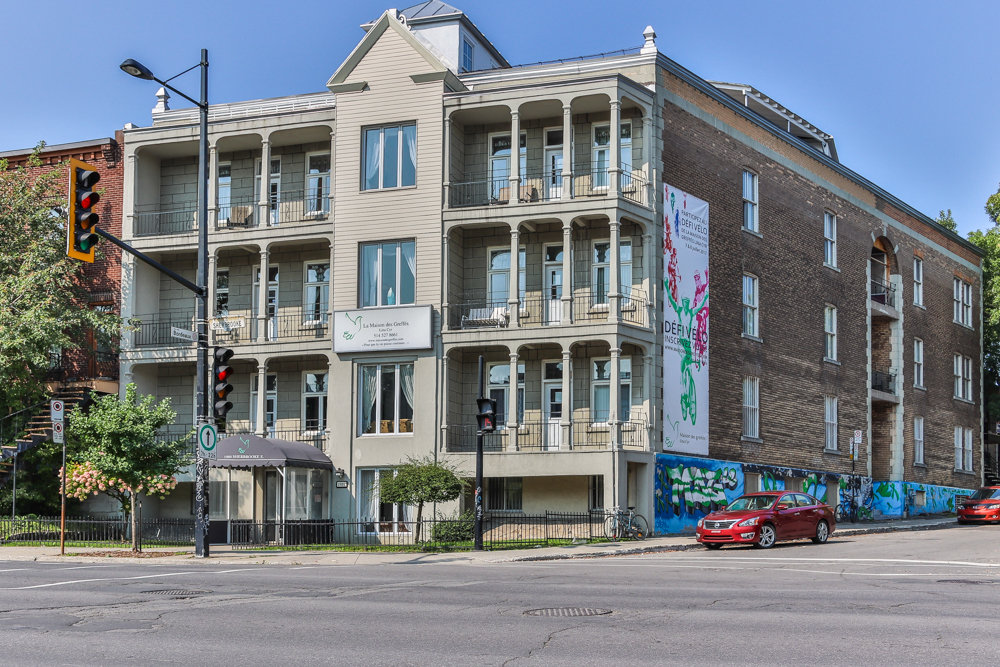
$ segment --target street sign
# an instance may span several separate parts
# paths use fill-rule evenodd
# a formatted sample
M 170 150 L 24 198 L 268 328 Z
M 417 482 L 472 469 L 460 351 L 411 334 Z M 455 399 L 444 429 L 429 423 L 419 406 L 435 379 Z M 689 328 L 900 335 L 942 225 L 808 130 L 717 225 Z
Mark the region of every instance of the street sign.
M 861 442 L 861 437 L 857 437 L 852 440 L 851 445 L 851 460 L 857 460 L 859 455 L 859 446 Z
M 59 444 L 64 444 L 64 425 L 63 421 L 53 421 L 53 434 L 52 439 L 54 443 Z
M 176 327 L 171 327 L 171 336 L 173 337 L 191 342 L 195 342 L 197 339 L 197 333 L 193 331 Z
M 209 459 L 217 459 L 217 454 L 216 446 L 218 441 L 218 433 L 214 424 L 203 424 L 199 426 L 197 434 L 199 457 Z
M 53 422 L 58 421 L 63 421 L 64 417 L 64 402 L 60 399 L 54 399 L 50 401 L 50 411 Z
M 855 430 L 854 433 L 854 437 L 856 441 L 860 442 L 862 439 L 863 435 L 863 431 L 859 430 Z

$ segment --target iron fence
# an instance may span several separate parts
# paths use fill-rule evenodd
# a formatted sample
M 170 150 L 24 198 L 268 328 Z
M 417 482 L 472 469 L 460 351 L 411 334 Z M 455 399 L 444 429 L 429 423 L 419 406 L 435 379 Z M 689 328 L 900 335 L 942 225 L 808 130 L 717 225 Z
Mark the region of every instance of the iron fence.
M 508 173 L 495 174 L 469 175 L 466 180 L 449 184 L 449 207 L 454 208 L 476 206 L 501 205 L 509 203 L 510 199 L 510 177 Z
M 194 314 L 190 312 L 174 312 L 167 311 L 154 314 L 138 315 L 129 318 L 126 324 L 126 329 L 133 332 L 133 344 L 137 347 L 162 346 L 175 346 L 194 345 L 194 341 L 183 338 L 175 337 L 172 332 L 174 328 L 191 332 L 195 332 L 194 321 Z
M 209 327 L 215 344 L 245 344 L 255 341 L 257 337 L 258 322 L 255 315 L 250 311 L 227 311 L 223 313 L 217 313 L 209 322 Z
M 643 173 L 626 168 L 619 174 L 619 190 L 621 197 L 643 206 L 649 206 L 648 195 L 648 181 Z
M 220 202 L 216 222 L 216 229 L 245 229 L 257 227 L 259 223 L 259 218 L 257 214 L 258 204 L 252 195 L 230 197 L 228 201 Z
M 325 303 L 297 308 L 280 309 L 275 317 L 270 318 L 267 324 L 268 339 L 279 341 L 301 341 L 329 339 L 328 307 Z
M 161 208 L 157 205 L 151 206 L 135 206 L 134 231 L 135 236 L 169 235 L 190 233 L 197 229 L 197 210 L 195 204 L 191 203 L 170 208 Z
M 871 278 L 871 297 L 872 301 L 886 305 L 895 309 L 895 288 L 876 278 Z
M 520 419 L 517 428 L 517 451 L 541 452 L 567 450 L 610 450 L 616 440 L 623 447 L 649 449 L 649 436 L 647 422 L 643 416 L 634 414 L 615 425 L 611 423 L 608 415 L 580 409 L 574 411 L 572 420 L 569 424 L 569 443 L 564 442 L 564 425 L 559 417 L 548 419 Z M 446 431 L 446 451 L 450 453 L 472 453 L 476 451 L 477 426 L 473 424 L 448 424 Z M 499 452 L 512 451 L 511 431 L 503 426 L 502 420 L 498 420 L 498 430 L 484 434 L 484 452 Z
M 895 395 L 896 375 L 886 371 L 873 370 L 871 376 L 871 389 Z
M 126 547 L 131 545 L 131 520 L 127 517 L 116 517 L 104 518 L 75 516 L 66 518 L 66 541 L 74 546 L 113 547 Z M 54 546 L 60 543 L 60 517 L 2 517 L 0 521 L 0 544 L 26 546 Z M 144 546 L 188 546 L 194 544 L 194 519 L 172 519 L 141 519 L 140 543 Z
M 497 298 L 484 293 L 471 293 L 459 297 L 455 302 L 449 303 L 449 328 L 456 329 L 499 328 L 507 327 L 510 322 L 510 312 L 507 297 Z

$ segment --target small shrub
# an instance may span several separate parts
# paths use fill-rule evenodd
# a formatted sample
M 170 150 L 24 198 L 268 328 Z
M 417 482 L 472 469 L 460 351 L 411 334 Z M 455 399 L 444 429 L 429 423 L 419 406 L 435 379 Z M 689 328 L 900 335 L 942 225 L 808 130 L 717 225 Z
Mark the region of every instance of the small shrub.
M 474 531 L 474 514 L 472 510 L 445 518 L 440 518 L 434 525 L 432 531 L 432 541 L 442 543 L 472 541 Z

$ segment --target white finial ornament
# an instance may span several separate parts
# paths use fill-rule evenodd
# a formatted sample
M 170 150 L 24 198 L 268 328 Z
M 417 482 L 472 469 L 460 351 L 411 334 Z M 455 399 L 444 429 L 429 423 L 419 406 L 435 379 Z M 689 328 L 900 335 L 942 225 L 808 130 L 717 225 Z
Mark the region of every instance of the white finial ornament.
M 155 114 L 162 113 L 169 110 L 169 103 L 168 103 L 170 96 L 165 88 L 161 87 L 156 94 L 158 101 L 156 105 L 151 112 Z
M 657 35 L 651 26 L 647 26 L 643 33 L 645 40 L 644 44 L 640 52 L 642 54 L 653 54 L 657 53 L 657 49 L 655 40 Z

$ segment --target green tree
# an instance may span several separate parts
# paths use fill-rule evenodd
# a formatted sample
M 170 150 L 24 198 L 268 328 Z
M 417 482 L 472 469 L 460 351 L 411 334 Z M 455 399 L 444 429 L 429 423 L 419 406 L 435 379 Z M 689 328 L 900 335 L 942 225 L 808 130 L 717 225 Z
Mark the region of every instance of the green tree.
M 947 211 L 941 210 L 936 221 L 938 224 L 954 232 L 957 228 L 957 223 L 953 217 L 951 209 L 947 209 Z
M 983 260 L 983 334 L 984 362 L 983 373 L 985 410 L 991 423 L 1000 420 L 1000 225 L 1000 194 L 1000 187 L 998 191 L 989 197 L 985 205 L 985 210 L 995 225 L 985 230 L 977 230 L 969 233 L 968 239 L 985 253 Z
M 18 515 L 33 514 L 41 516 L 57 516 L 60 512 L 60 480 L 59 473 L 62 462 L 62 445 L 47 442 L 28 450 L 17 457 L 19 462 L 15 485 L 11 479 L 0 489 L 0 508 L 9 512 L 15 505 L 14 495 L 16 491 L 16 508 Z M 76 498 L 68 498 L 67 511 L 72 512 L 78 504 Z
M 44 144 L 39 144 L 29 159 L 27 167 L 9 168 L 7 160 L 0 160 L 0 415 L 20 409 L 42 399 L 44 392 L 44 379 L 50 364 L 50 353 L 54 350 L 75 348 L 87 338 L 87 331 L 93 331 L 99 342 L 112 345 L 118 340 L 120 321 L 116 315 L 90 309 L 83 281 L 83 263 L 67 257 L 64 220 L 52 212 L 52 206 L 65 205 L 66 169 L 61 166 L 39 174 L 39 153 Z
M 458 476 L 456 468 L 450 464 L 442 461 L 435 461 L 431 455 L 420 459 L 411 457 L 397 467 L 395 477 L 380 479 L 379 488 L 380 502 L 391 503 L 400 503 L 417 506 L 415 541 L 419 543 L 423 508 L 425 503 L 448 502 L 457 499 L 465 488 L 466 482 Z
M 135 384 L 127 384 L 124 399 L 110 394 L 99 398 L 86 413 L 71 412 L 67 431 L 68 441 L 75 449 L 72 466 L 68 465 L 67 494 L 85 497 L 90 493 L 103 492 L 120 502 L 122 514 L 131 516 L 133 544 L 133 551 L 139 551 L 137 505 L 139 493 L 164 496 L 177 484 L 173 476 L 193 461 L 189 451 L 190 434 L 176 441 L 157 441 L 154 436 L 159 428 L 174 422 L 176 415 L 167 397 L 158 403 L 149 395 L 138 397 Z

